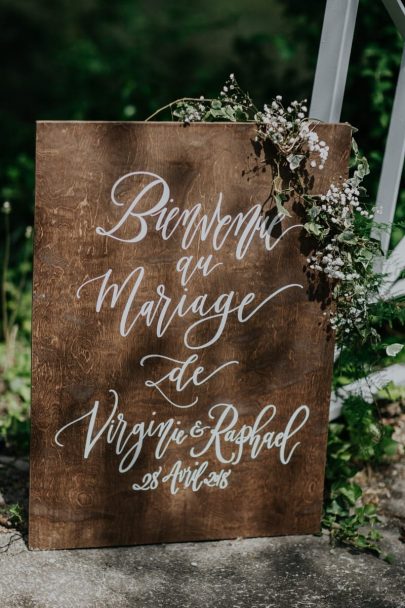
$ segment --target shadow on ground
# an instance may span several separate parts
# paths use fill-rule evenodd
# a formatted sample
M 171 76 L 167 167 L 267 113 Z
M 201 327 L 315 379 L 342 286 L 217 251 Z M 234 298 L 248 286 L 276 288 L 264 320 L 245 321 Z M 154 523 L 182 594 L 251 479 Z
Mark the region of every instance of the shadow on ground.
M 308 536 L 254 539 L 116 548 L 40 552 L 27 550 L 23 526 L 19 530 L 0 525 L 0 607 L 5 608 L 309 608 L 405 608 L 405 544 L 399 540 L 405 521 L 405 463 L 402 459 L 392 466 L 385 500 L 379 505 L 385 515 L 384 550 L 394 555 L 395 563 L 391 565 L 370 555 L 353 553 L 344 548 L 331 548 L 327 537 Z M 0 457 L 0 484 L 7 489 L 0 498 L 8 505 L 16 501 L 25 506 L 27 495 L 28 462 Z

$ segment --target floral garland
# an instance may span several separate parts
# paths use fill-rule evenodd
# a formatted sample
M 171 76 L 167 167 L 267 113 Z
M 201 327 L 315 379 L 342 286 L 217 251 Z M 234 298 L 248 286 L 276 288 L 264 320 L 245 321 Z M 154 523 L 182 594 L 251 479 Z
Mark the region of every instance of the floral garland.
M 315 275 L 322 272 L 331 284 L 336 310 L 331 316 L 331 326 L 336 332 L 337 340 L 346 343 L 369 339 L 378 340 L 379 336 L 370 321 L 370 305 L 378 299 L 378 291 L 383 277 L 375 271 L 373 261 L 380 253 L 379 242 L 370 238 L 374 208 L 368 203 L 361 202 L 367 193 L 360 183 L 369 172 L 367 159 L 360 155 L 356 142 L 352 138 L 353 170 L 351 177 L 336 184 L 331 184 L 326 194 L 321 196 L 306 195 L 302 180 L 302 174 L 305 170 L 305 161 L 311 153 L 310 167 L 322 170 L 328 158 L 329 148 L 326 142 L 320 139 L 314 128 L 319 122 L 308 118 L 307 100 L 293 101 L 285 107 L 280 94 L 261 110 L 256 107 L 249 94 L 241 89 L 232 73 L 217 98 L 181 98 L 160 109 L 146 120 L 150 120 L 163 109 L 171 109 L 172 117 L 184 123 L 222 121 L 255 123 L 257 130 L 256 141 L 270 141 L 276 148 L 278 159 L 276 163 L 278 173 L 274 180 L 273 196 L 279 214 L 288 216 L 289 212 L 283 205 L 293 192 L 303 200 L 306 216 L 305 231 L 318 242 L 316 249 L 308 259 L 308 269 Z M 291 177 L 288 187 L 284 189 L 280 166 L 284 165 L 289 167 Z

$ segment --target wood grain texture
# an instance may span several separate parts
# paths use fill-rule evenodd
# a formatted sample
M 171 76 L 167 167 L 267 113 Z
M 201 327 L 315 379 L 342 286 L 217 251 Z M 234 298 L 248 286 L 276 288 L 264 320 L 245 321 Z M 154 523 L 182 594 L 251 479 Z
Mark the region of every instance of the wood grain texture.
M 170 187 L 170 205 L 186 210 L 201 202 L 203 212 L 211 214 L 222 191 L 222 213 L 234 216 L 260 202 L 270 221 L 275 214 L 269 199 L 273 182 L 271 157 L 254 142 L 255 128 L 245 124 L 196 124 L 186 128 L 176 123 L 114 123 L 40 122 L 37 128 L 37 168 L 33 311 L 33 367 L 29 544 L 31 548 L 67 548 L 307 533 L 317 532 L 320 526 L 330 390 L 334 342 L 328 328 L 330 297 L 322 285 L 314 289 L 305 265 L 312 244 L 301 228 L 288 231 L 270 252 L 256 234 L 242 260 L 235 259 L 235 238 L 229 238 L 219 251 L 214 251 L 210 239 L 196 238 L 186 252 L 181 249 L 181 228 L 166 242 L 155 228 L 157 216 L 146 217 L 147 237 L 138 243 L 124 243 L 97 233 L 96 228 L 112 229 L 122 215 L 124 207 L 111 204 L 111 187 L 121 176 L 134 171 L 149 171 L 162 177 Z M 262 450 L 254 460 L 247 448 L 239 465 L 219 464 L 212 447 L 203 458 L 190 458 L 190 447 L 206 443 L 207 437 L 188 439 L 180 445 L 170 444 L 162 459 L 155 460 L 156 437 L 147 439 L 135 466 L 125 474 L 117 471 L 121 457 L 103 435 L 85 459 L 84 450 L 89 417 L 65 429 L 58 446 L 54 435 L 68 423 L 87 413 L 99 401 L 95 433 L 107 420 L 112 408 L 111 388 L 119 394 L 119 408 L 131 429 L 135 423 L 173 419 L 179 428 L 189 432 L 196 420 L 213 425 L 208 412 L 215 403 L 234 404 L 239 414 L 237 426 L 252 425 L 264 405 L 275 404 L 277 413 L 267 430 L 282 431 L 294 411 L 303 403 L 311 409 L 308 421 L 295 437 L 300 443 L 288 464 L 281 464 L 278 449 Z M 114 308 L 110 308 L 111 293 L 98 313 L 94 310 L 101 282 L 88 283 L 76 298 L 79 285 L 112 269 L 113 281 L 121 284 L 132 271 L 142 265 L 146 272 L 132 304 L 134 316 L 144 301 L 157 298 L 156 287 L 162 283 L 175 305 L 184 294 L 188 302 L 205 293 L 211 305 L 220 295 L 234 291 L 236 304 L 249 292 L 256 293 L 256 304 L 282 285 L 301 283 L 305 289 L 286 289 L 263 306 L 250 320 L 242 323 L 231 313 L 222 335 L 214 345 L 194 351 L 184 347 L 183 334 L 198 315 L 175 316 L 164 335 L 157 338 L 155 321 L 149 328 L 141 318 L 125 338 L 119 334 L 120 318 L 131 288 L 125 287 Z M 192 467 L 206 459 L 210 470 L 232 469 L 226 489 L 204 486 L 197 491 L 181 488 L 173 495 L 167 483 L 160 483 L 156 490 L 134 491 L 132 485 L 140 482 L 144 474 L 161 466 L 165 475 L 177 460 Z M 139 361 L 150 352 L 183 361 L 196 352 L 206 374 L 230 360 L 238 360 L 198 387 L 191 383 L 180 393 L 167 381 L 161 385 L 171 400 L 181 405 L 199 400 L 192 408 L 174 407 L 146 381 L 163 377 L 173 367 L 164 359 L 147 360 L 142 367 Z M 320 194 L 347 172 L 351 133 L 348 125 L 319 125 L 316 130 L 331 148 L 324 171 L 312 170 L 307 191 Z M 198 270 L 183 289 L 175 266 L 181 255 L 209 256 L 222 264 L 206 276 Z M 192 333 L 191 342 L 198 346 L 215 333 L 219 320 L 203 323 Z M 298 198 L 286 203 L 292 217 L 283 219 L 282 230 L 302 221 L 302 206 Z M 117 187 L 117 195 L 126 206 L 134 198 L 135 178 Z M 129 240 L 140 226 L 132 217 L 118 233 Z M 156 201 L 156 188 L 144 200 L 145 209 Z M 228 458 L 236 445 L 224 444 L 224 453 Z

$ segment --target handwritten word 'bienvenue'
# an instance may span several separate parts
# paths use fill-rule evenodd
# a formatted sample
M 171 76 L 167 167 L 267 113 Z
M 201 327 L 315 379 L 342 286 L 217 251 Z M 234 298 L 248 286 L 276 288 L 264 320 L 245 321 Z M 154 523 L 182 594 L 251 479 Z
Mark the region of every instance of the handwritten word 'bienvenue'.
M 112 187 L 111 198 L 114 205 L 125 208 L 118 222 L 110 230 L 100 226 L 96 228 L 97 234 L 109 237 L 124 243 L 138 243 L 146 237 L 148 230 L 147 217 L 156 217 L 155 230 L 160 233 L 162 239 L 167 240 L 173 237 L 179 229 L 184 230 L 180 245 L 183 250 L 187 250 L 193 243 L 194 239 L 205 241 L 210 238 L 213 251 L 219 251 L 231 236 L 237 237 L 235 248 L 236 259 L 243 259 L 256 233 L 263 242 L 267 250 L 271 251 L 286 233 L 295 228 L 303 229 L 300 224 L 290 226 L 272 243 L 271 239 L 273 230 L 282 221 L 282 215 L 276 215 L 270 224 L 263 215 L 262 205 L 258 203 L 249 208 L 245 213 L 240 212 L 234 216 L 222 213 L 223 194 L 219 193 L 218 200 L 212 214 L 203 213 L 203 206 L 200 202 L 188 209 L 182 209 L 172 205 L 168 208 L 168 203 L 172 203 L 169 185 L 161 176 L 145 171 L 130 172 L 119 178 Z M 134 177 L 140 179 L 146 177 L 152 178 L 129 203 L 119 199 L 117 192 L 119 185 L 123 190 L 134 185 Z M 142 202 L 154 190 L 161 194 L 154 204 L 142 210 Z M 123 228 L 128 225 L 133 235 L 128 237 L 122 236 Z

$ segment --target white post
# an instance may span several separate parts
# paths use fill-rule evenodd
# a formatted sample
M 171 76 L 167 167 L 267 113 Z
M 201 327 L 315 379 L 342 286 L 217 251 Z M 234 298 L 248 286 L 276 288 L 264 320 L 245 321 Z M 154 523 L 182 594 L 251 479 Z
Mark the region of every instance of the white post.
M 314 82 L 309 117 L 327 122 L 339 122 L 340 118 L 353 38 L 359 0 L 327 0 Z
M 381 223 L 381 228 L 375 227 L 372 232 L 372 236 L 380 241 L 383 253 L 387 254 L 390 241 L 391 227 L 394 217 L 397 200 L 404 163 L 405 153 L 405 44 L 404 48 L 391 117 L 376 201 L 376 212 L 374 217 L 375 223 Z

